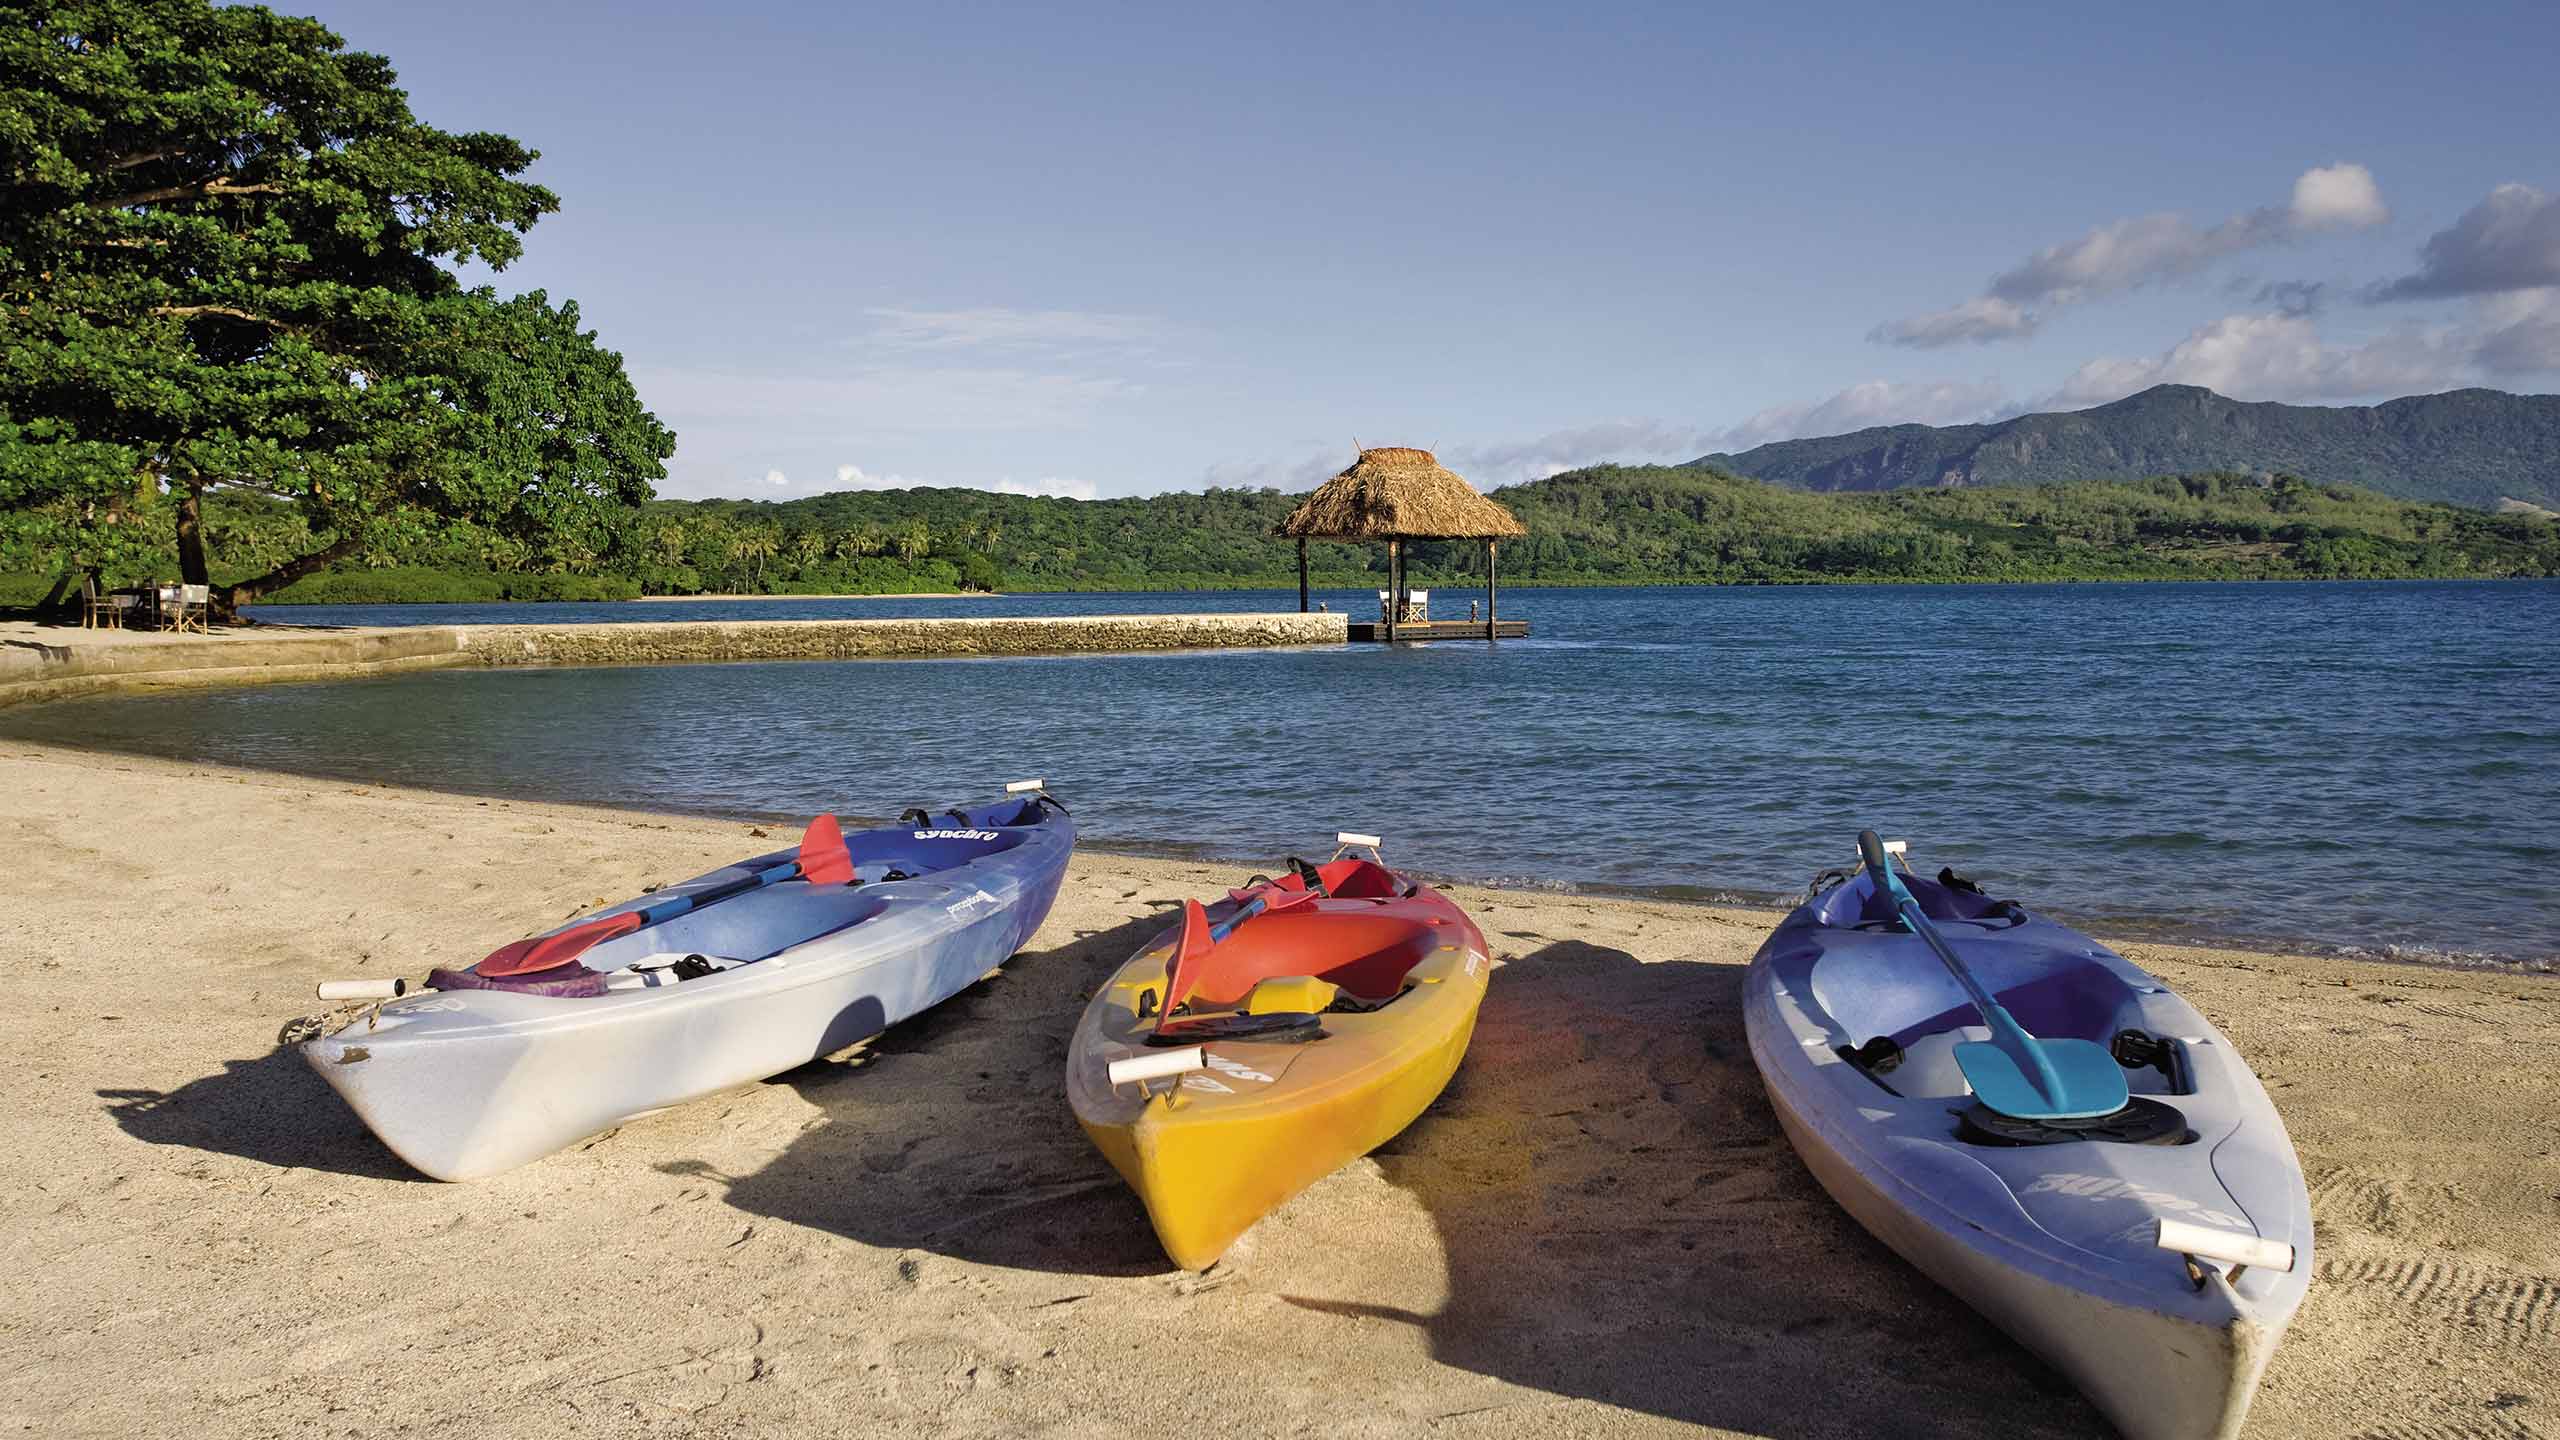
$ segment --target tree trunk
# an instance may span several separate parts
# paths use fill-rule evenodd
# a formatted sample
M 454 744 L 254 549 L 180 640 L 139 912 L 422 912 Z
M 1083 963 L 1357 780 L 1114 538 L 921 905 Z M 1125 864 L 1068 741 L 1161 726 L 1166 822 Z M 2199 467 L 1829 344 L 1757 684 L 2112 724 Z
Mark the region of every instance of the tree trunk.
M 182 486 L 177 510 L 176 541 L 183 583 L 193 585 L 209 584 L 201 521 L 202 484 L 191 480 Z
M 361 538 L 346 534 L 320 550 L 289 560 L 267 573 L 213 592 L 216 611 L 226 620 L 234 618 L 238 609 L 346 558 L 361 548 Z

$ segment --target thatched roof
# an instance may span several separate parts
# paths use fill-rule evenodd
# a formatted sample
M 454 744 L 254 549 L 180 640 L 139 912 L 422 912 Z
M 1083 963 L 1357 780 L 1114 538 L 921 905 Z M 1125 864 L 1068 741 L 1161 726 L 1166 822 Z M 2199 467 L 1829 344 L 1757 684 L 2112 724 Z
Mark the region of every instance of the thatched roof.
M 1364 449 L 1351 466 L 1320 486 L 1275 529 L 1281 537 L 1352 540 L 1381 540 L 1393 537 L 1443 539 L 1516 537 L 1527 532 L 1506 508 L 1474 491 L 1464 480 L 1440 466 L 1430 452 L 1405 446 Z

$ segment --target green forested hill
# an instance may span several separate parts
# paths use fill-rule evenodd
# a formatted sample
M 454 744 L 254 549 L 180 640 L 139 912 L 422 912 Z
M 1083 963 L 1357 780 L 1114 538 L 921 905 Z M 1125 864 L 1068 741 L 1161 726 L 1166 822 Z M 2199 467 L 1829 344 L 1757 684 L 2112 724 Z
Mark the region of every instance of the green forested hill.
M 2480 388 L 2404 398 L 2369 407 L 2319 407 L 2233 401 L 2201 387 L 2164 385 L 2094 409 L 2026 415 L 1991 424 L 1942 427 L 1903 425 L 1766 445 L 1736 454 L 1714 454 L 1697 463 L 1793 487 L 1823 491 L 1872 491 L 1934 486 L 1998 486 L 2225 470 L 2290 472 L 2406 498 L 2442 500 L 2494 510 L 2503 498 L 2560 508 L 2560 395 L 2515 395 Z
M 1493 492 L 1528 526 L 1528 537 L 1504 543 L 1502 574 L 1512 584 L 1787 583 L 1863 581 L 2493 577 L 2560 575 L 2560 521 L 2391 498 L 2353 487 L 2223 473 L 2058 485 L 1825 494 L 1789 489 L 1702 467 L 1595 467 Z M 452 528 L 295 586 L 286 601 L 340 601 L 609 598 L 647 593 L 880 593 L 912 590 L 1209 588 L 1294 585 L 1294 548 L 1269 533 L 1300 497 L 1272 490 L 1228 490 L 1093 502 L 1008 496 L 958 488 L 828 494 L 789 502 L 657 501 L 642 508 L 593 566 L 571 572 L 469 528 Z M 292 511 L 278 504 L 217 494 L 208 515 L 222 554 L 250 566 L 309 543 Z M 1382 580 L 1384 547 L 1318 544 L 1312 548 L 1318 584 L 1368 586 Z M 1474 544 L 1415 546 L 1416 582 L 1449 584 L 1481 575 Z M 10 599 L 40 594 L 51 557 L 11 548 L 0 533 L 0 572 L 17 572 Z

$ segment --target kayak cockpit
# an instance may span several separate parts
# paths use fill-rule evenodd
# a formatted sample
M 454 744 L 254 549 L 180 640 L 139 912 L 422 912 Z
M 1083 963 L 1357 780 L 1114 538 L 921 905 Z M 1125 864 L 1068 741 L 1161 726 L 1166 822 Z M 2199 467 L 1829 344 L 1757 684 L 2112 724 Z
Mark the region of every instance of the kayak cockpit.
M 1820 897 L 1810 909 L 1824 939 L 1800 974 L 1815 1015 L 1834 1030 L 1836 1050 L 1889 1092 L 1912 1099 L 1961 1099 L 1973 1094 L 1954 1053 L 1957 1045 L 1986 1040 L 1991 1032 L 1961 984 L 1896 922 L 1877 920 L 1869 879 L 1859 874 Z M 2159 1049 L 2160 1062 L 2126 1061 L 2128 1091 L 2156 1096 L 2192 1093 L 2193 1081 L 2173 1039 L 2157 1034 L 2156 1000 L 2163 992 L 2086 942 L 2067 946 L 2056 937 L 2077 938 L 2008 901 L 1994 901 L 1977 892 L 1907 874 L 1902 884 L 1963 957 L 1978 982 L 2029 1032 L 2042 1038 L 2083 1040 L 2112 1049 L 2126 1032 Z
M 1399 995 L 1415 965 L 1449 942 L 1442 928 L 1421 914 L 1347 902 L 1358 897 L 1308 902 L 1259 917 L 1218 944 L 1202 966 L 1187 1003 L 1192 1012 L 1242 1007 L 1263 982 L 1303 976 L 1319 980 L 1360 1001 L 1381 1001 Z

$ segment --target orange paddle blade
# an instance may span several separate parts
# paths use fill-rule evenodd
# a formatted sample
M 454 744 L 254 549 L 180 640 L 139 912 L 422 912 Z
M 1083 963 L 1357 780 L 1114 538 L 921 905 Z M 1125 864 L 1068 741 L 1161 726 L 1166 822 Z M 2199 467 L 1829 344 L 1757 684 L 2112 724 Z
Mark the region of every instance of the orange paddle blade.
M 513 942 L 494 951 L 474 968 L 481 975 L 499 977 L 538 972 L 563 966 L 597 943 L 641 929 L 646 920 L 640 911 L 626 911 L 549 935 Z
M 1185 900 L 1182 930 L 1168 961 L 1166 992 L 1158 1017 L 1159 1030 L 1171 1018 L 1176 1006 L 1184 1002 L 1198 985 L 1212 946 L 1204 907 L 1197 900 Z
M 802 879 L 813 885 L 845 884 L 855 879 L 855 870 L 839 821 L 831 814 L 823 814 L 814 818 L 804 834 L 798 857 Z

